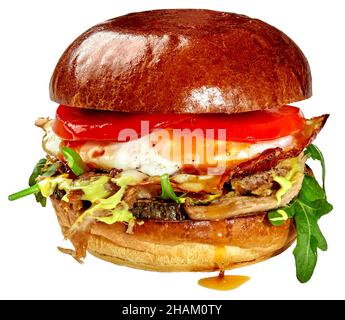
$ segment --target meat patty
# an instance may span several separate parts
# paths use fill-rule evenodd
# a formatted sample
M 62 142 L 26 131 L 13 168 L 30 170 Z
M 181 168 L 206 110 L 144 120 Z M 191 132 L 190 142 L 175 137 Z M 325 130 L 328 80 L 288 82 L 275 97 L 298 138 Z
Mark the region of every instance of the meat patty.
M 179 221 L 187 218 L 183 206 L 180 204 L 171 202 L 165 202 L 157 200 L 139 200 L 133 204 L 131 211 L 133 215 L 137 218 L 142 219 L 167 220 L 175 220 Z
M 248 195 L 250 194 L 260 196 L 269 196 L 275 191 L 276 183 L 274 180 L 274 176 L 286 176 L 291 169 L 291 164 L 287 161 L 281 161 L 277 166 L 269 170 L 262 172 L 254 173 L 254 174 L 239 178 L 234 178 L 230 181 L 232 189 L 234 190 L 237 195 Z M 304 166 L 304 160 L 301 159 L 301 160 Z

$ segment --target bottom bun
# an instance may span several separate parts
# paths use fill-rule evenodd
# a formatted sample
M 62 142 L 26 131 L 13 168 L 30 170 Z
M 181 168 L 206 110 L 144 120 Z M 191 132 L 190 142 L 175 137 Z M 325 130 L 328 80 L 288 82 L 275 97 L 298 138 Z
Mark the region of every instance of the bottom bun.
M 258 213 L 254 215 L 233 218 L 221 221 L 199 221 L 189 220 L 174 222 L 147 220 L 141 225 L 135 224 L 132 233 L 126 233 L 128 227 L 122 223 L 117 223 L 110 225 L 98 222 L 93 225 L 88 243 L 88 251 L 93 255 L 101 259 L 117 264 L 145 270 L 160 271 L 213 271 L 223 269 L 231 269 L 259 262 L 267 259 L 282 252 L 292 244 L 296 237 L 295 225 L 292 219 L 287 220 L 284 224 L 278 227 L 272 226 L 267 219 L 267 213 Z M 51 200 L 63 233 L 67 231 L 78 216 L 68 203 L 51 197 Z

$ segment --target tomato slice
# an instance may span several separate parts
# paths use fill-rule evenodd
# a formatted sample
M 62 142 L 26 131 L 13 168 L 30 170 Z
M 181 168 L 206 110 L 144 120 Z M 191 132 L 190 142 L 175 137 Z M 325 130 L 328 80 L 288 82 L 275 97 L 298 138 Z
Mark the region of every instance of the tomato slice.
M 155 114 L 133 113 L 106 111 L 101 111 L 71 107 L 61 105 L 57 108 L 56 117 L 53 123 L 53 131 L 64 140 L 79 141 L 93 140 L 110 141 L 119 141 L 119 135 L 122 130 L 129 129 L 135 132 L 138 138 L 158 128 L 181 129 L 188 129 L 192 131 L 196 129 L 201 129 L 204 135 L 207 129 L 211 129 L 215 130 L 214 139 L 243 142 L 251 142 L 266 141 L 286 136 L 294 133 L 303 130 L 305 124 L 305 120 L 302 113 L 299 108 L 291 106 L 283 106 L 269 110 L 248 112 L 228 115 L 226 114 Z M 148 121 L 148 131 L 142 132 L 142 121 Z M 226 134 L 222 138 L 218 134 L 218 129 L 226 129 Z

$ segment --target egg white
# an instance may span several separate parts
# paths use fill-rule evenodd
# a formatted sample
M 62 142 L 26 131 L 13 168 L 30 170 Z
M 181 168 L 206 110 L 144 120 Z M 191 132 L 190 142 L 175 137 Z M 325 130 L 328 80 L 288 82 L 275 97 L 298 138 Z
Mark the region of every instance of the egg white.
M 169 151 L 172 146 L 167 143 L 157 143 L 157 136 L 154 132 L 138 139 L 125 142 L 115 142 L 101 143 L 94 141 L 86 142 L 77 150 L 85 163 L 92 163 L 92 166 L 102 169 L 106 169 L 137 170 L 151 176 L 161 175 L 167 173 L 171 175 L 179 171 L 182 166 L 182 161 L 177 157 L 169 157 Z M 231 142 L 231 148 L 225 153 L 216 156 L 217 160 L 234 161 L 240 160 L 242 161 L 251 159 L 266 150 L 272 148 L 280 147 L 284 150 L 293 147 L 295 139 L 291 136 L 284 137 L 268 141 L 260 142 L 253 144 Z M 49 154 L 58 157 L 60 153 L 60 148 L 62 140 L 54 133 L 50 125 L 46 125 L 45 128 L 46 133 L 43 139 L 43 146 L 45 151 Z M 184 163 L 187 163 L 185 158 Z M 198 164 L 198 162 L 193 163 Z

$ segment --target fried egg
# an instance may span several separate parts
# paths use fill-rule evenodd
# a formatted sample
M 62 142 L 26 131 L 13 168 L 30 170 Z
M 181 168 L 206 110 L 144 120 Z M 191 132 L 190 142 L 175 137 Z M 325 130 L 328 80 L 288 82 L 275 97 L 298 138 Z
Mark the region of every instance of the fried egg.
M 103 169 L 110 170 L 114 168 L 124 170 L 137 170 L 151 176 L 161 175 L 167 173 L 171 175 L 177 172 L 186 165 L 193 166 L 216 166 L 220 164 L 227 166 L 231 163 L 236 163 L 252 159 L 264 151 L 271 148 L 282 148 L 283 150 L 293 148 L 295 143 L 293 136 L 287 136 L 273 140 L 254 143 L 247 143 L 205 139 L 202 137 L 195 137 L 189 141 L 178 139 L 170 135 L 163 140 L 162 135 L 159 131 L 142 137 L 138 139 L 125 142 L 111 142 L 89 141 L 78 143 L 75 149 L 80 155 L 83 161 L 93 167 Z M 40 126 L 44 129 L 46 133 L 43 139 L 43 146 L 45 151 L 49 154 L 59 158 L 61 153 L 60 149 L 63 142 L 53 131 L 51 125 L 51 121 L 48 121 Z

